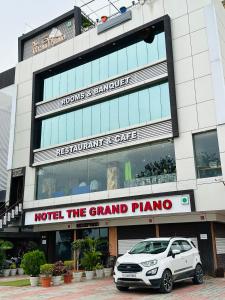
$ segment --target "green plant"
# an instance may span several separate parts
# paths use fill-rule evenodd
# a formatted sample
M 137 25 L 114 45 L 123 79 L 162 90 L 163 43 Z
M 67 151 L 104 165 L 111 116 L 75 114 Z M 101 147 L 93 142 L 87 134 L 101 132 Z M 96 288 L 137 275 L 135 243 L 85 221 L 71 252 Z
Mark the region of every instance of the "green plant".
M 104 268 L 104 267 L 101 263 L 97 263 L 96 267 L 95 265 L 95 270 L 100 270 Z
M 79 260 L 80 252 L 84 245 L 84 240 L 80 239 L 76 239 L 78 240 L 74 240 L 71 245 L 72 245 L 72 249 L 74 252 L 74 260 L 76 265 L 76 269 L 78 272 L 79 268 Z
M 8 241 L 0 240 L 0 249 L 4 251 L 12 249 L 14 246 L 12 242 Z
M 54 263 L 53 268 L 53 276 L 60 276 L 66 272 L 66 269 L 64 263 L 62 261 L 58 261 Z
M 84 252 L 84 255 L 82 259 L 81 258 L 81 263 L 84 268 L 86 271 L 90 271 L 94 270 L 96 265 L 99 263 L 100 259 L 100 258 L 102 254 L 100 251 L 92 250 L 93 251 L 88 251 Z
M 33 250 L 35 251 L 31 251 L 25 254 L 24 255 L 22 260 L 21 265 L 24 270 L 25 274 L 32 276 L 38 276 L 40 273 L 40 266 L 46 263 L 45 255 L 43 251 L 37 250 Z
M 54 265 L 52 264 L 44 264 L 40 266 L 40 272 L 41 274 L 46 276 L 47 277 L 51 276 L 53 272 Z
M 17 264 L 13 263 L 10 265 L 10 269 L 16 269 L 16 265 Z
M 74 262 L 73 260 L 67 260 L 69 261 L 64 261 L 65 270 L 68 274 L 69 273 L 73 270 Z

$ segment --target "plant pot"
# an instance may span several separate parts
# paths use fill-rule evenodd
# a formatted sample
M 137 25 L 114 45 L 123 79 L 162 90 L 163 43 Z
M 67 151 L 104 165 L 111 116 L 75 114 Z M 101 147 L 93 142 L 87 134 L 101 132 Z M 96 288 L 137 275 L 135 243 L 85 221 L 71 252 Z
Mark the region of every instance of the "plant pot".
M 4 277 L 8 277 L 10 274 L 10 269 L 3 269 L 3 275 Z
M 73 277 L 75 282 L 80 282 L 82 277 L 83 273 L 82 271 L 76 271 L 78 272 L 73 272 Z
M 72 274 L 64 274 L 64 283 L 68 284 L 72 282 Z
M 89 280 L 93 279 L 94 277 L 94 271 L 85 271 L 86 279 Z
M 32 277 L 31 275 L 30 279 L 30 283 L 32 287 L 37 286 L 38 286 L 39 282 L 39 277 Z
M 112 273 L 112 268 L 104 268 L 104 273 L 105 277 L 110 277 Z
M 54 286 L 56 286 L 60 285 L 61 281 L 61 275 L 57 276 L 52 276 L 52 282 Z
M 51 277 L 50 276 L 48 277 L 41 277 L 41 286 L 44 287 L 50 287 L 51 285 Z
M 17 269 L 10 269 L 10 275 L 12 276 L 16 276 Z
M 17 269 L 18 271 L 19 276 L 20 275 L 24 275 L 24 271 L 23 268 L 19 268 Z
M 104 270 L 102 269 L 97 269 L 96 272 L 96 277 L 99 278 L 103 278 L 104 274 Z

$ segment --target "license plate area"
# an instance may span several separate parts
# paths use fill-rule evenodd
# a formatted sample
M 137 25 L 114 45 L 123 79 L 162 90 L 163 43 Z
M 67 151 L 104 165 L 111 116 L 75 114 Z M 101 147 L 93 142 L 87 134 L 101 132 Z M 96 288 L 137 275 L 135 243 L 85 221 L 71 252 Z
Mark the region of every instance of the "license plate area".
M 122 273 L 122 277 L 125 278 L 136 278 L 136 273 Z

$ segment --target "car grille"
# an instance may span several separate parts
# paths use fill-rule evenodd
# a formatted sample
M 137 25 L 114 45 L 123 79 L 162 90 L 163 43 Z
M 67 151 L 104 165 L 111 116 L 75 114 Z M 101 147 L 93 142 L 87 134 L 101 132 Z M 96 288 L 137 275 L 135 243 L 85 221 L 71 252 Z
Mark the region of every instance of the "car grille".
M 131 282 L 143 282 L 143 280 L 142 279 L 130 278 L 118 278 L 118 281 Z
M 136 264 L 133 264 L 129 263 L 131 264 L 121 264 L 117 267 L 118 271 L 125 273 L 135 273 L 140 272 L 142 271 L 142 267 L 140 265 Z

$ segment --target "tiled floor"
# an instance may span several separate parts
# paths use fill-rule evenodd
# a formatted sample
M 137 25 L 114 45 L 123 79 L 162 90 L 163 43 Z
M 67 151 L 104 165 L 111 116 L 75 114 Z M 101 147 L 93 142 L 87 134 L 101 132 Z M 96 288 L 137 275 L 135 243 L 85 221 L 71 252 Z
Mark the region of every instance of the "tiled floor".
M 114 284 L 112 278 L 99 280 L 85 281 L 79 283 L 65 284 L 55 287 L 46 288 L 38 287 L 23 287 L 19 288 L 13 287 L 0 287 L 0 300 L 33 300 L 40 299 L 63 300 L 115 300 L 137 300 L 141 299 L 146 300 L 190 300 L 194 299 L 199 300 L 225 300 L 225 279 L 217 278 L 210 278 L 206 279 L 203 285 L 196 286 L 189 282 L 176 284 L 171 294 L 159 294 L 156 290 L 147 289 L 131 290 L 127 292 L 118 292 Z

